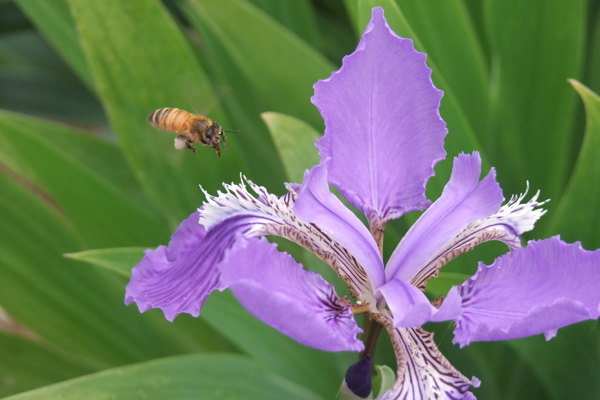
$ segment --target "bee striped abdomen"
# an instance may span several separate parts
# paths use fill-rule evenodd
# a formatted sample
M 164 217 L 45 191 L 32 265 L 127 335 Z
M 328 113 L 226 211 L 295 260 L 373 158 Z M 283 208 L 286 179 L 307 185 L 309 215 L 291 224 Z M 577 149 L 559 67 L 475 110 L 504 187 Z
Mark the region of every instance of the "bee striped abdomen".
M 173 132 L 185 132 L 189 129 L 188 122 L 189 118 L 192 116 L 189 112 L 175 108 L 163 108 L 155 111 L 149 115 L 148 119 L 151 124 L 160 129 Z

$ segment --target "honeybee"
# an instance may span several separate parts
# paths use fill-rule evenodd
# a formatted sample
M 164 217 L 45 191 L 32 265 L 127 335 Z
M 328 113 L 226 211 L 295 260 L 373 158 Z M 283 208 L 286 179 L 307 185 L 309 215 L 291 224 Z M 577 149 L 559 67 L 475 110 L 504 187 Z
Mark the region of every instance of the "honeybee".
M 219 158 L 221 157 L 219 144 L 223 144 L 224 149 L 226 144 L 225 132 L 240 132 L 238 131 L 223 131 L 220 125 L 206 116 L 193 114 L 186 111 L 175 108 L 162 108 L 155 111 L 148 116 L 149 122 L 155 127 L 167 131 L 180 134 L 175 137 L 174 147 L 179 150 L 190 149 L 194 153 L 197 149 L 191 145 L 197 143 L 209 146 L 215 149 Z

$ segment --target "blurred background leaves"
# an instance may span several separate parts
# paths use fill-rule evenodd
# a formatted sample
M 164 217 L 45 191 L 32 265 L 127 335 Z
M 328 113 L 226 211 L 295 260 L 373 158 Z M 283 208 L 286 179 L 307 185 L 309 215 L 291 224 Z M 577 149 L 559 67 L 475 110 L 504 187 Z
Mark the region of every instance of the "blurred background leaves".
M 559 233 L 591 250 L 600 247 L 599 223 L 600 163 L 600 22 L 600 0 L 526 2 L 490 0 L 378 0 L 141 0 L 92 2 L 81 0 L 4 0 L 0 2 L 0 308 L 0 398 L 37 389 L 14 398 L 198 398 L 200 392 L 211 398 L 223 393 L 235 398 L 332 398 L 355 354 L 330 354 L 303 347 L 250 317 L 227 292 L 212 296 L 199 319 L 183 315 L 170 324 L 157 309 L 143 314 L 122 304 L 129 271 L 141 256 L 141 249 L 166 244 L 176 225 L 204 201 L 198 185 L 213 193 L 225 182 L 238 181 L 240 172 L 275 193 L 284 193 L 283 182 L 297 182 L 318 157 L 310 144 L 323 130 L 323 122 L 310 101 L 313 84 L 340 67 L 342 57 L 353 51 L 374 5 L 384 6 L 390 26 L 401 36 L 412 38 L 418 50 L 426 52 L 436 85 L 445 91 L 441 112 L 448 124 L 447 159 L 437 166 L 427 192 L 435 199 L 449 175 L 451 159 L 461 151 L 479 150 L 489 166 L 495 166 L 506 197 L 524 190 L 526 181 L 545 198 L 551 198 L 548 214 L 528 238 L 543 238 Z M 443 352 L 466 376 L 477 375 L 484 383 L 472 392 L 481 399 L 596 399 L 600 394 L 600 335 L 596 321 L 565 328 L 548 343 L 541 336 L 502 343 L 475 343 L 462 350 L 451 344 L 451 324 L 430 325 Z M 228 148 L 220 160 L 209 147 L 195 153 L 173 150 L 173 137 L 150 126 L 145 117 L 160 107 L 176 107 L 209 115 L 225 128 L 242 130 L 228 135 Z M 502 248 L 487 246 L 453 261 L 430 289 L 437 294 L 475 270 L 478 258 L 489 262 Z M 388 253 L 407 226 L 403 220 L 391 223 L 386 241 Z M 394 366 L 393 354 L 383 337 L 377 361 Z M 314 264 L 298 249 L 288 249 Z

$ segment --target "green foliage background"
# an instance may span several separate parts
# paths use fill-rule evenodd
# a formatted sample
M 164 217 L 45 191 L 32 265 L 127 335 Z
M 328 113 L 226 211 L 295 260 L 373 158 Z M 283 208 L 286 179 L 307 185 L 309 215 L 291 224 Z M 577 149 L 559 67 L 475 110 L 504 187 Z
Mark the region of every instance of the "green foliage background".
M 435 199 L 449 175 L 451 159 L 460 152 L 480 151 L 488 167 L 495 166 L 506 197 L 525 191 L 525 182 L 551 200 L 548 214 L 528 238 L 543 238 L 560 233 L 567 242 L 581 241 L 588 250 L 600 247 L 600 99 L 594 93 L 600 90 L 600 2 L 596 0 L 546 0 L 538 2 L 515 0 L 345 0 L 172 0 L 16 0 L 0 2 L 0 305 L 5 312 L 0 319 L 0 396 L 15 399 L 148 399 L 247 398 L 332 399 L 354 354 L 331 354 L 305 348 L 250 317 L 227 293 L 212 295 L 199 319 L 183 315 L 170 324 L 157 309 L 143 314 L 122 304 L 129 273 L 145 249 L 166 243 L 179 222 L 204 201 L 198 185 L 213 193 L 225 182 L 238 181 L 240 172 L 275 193 L 284 193 L 283 181 L 300 181 L 303 170 L 319 160 L 312 143 L 324 129 L 322 119 L 310 101 L 313 83 L 329 76 L 354 49 L 374 5 L 384 6 L 389 24 L 400 36 L 412 38 L 418 50 L 426 52 L 436 85 L 445 91 L 441 112 L 450 130 L 446 143 L 448 159 L 440 164 L 427 190 Z M 501 343 L 475 343 L 461 350 L 451 344 L 451 325 L 431 326 L 442 351 L 466 376 L 477 375 L 484 383 L 472 392 L 480 399 L 597 399 L 600 395 L 600 330 L 595 320 L 564 328 L 548 343 L 541 336 Z M 172 137 L 149 126 L 146 115 L 160 107 L 177 107 L 209 115 L 227 129 L 243 130 L 229 135 L 229 146 L 219 161 L 212 150 L 204 147 L 195 154 L 173 150 Z M 492 245 L 455 261 L 430 290 L 441 291 L 474 271 L 478 259 L 490 260 L 498 251 Z M 403 220 L 391 225 L 386 240 L 388 252 L 406 228 Z M 389 345 L 382 340 L 378 362 L 394 365 Z M 291 249 L 311 263 L 309 256 Z

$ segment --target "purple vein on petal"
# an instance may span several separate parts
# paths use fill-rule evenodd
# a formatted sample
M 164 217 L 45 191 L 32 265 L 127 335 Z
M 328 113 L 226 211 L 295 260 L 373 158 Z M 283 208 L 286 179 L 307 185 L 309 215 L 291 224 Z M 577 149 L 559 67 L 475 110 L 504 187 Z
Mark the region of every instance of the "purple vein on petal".
M 414 399 L 449 399 L 474 400 L 475 396 L 467 390 L 472 386 L 477 388 L 480 384 L 480 380 L 474 377 L 470 380 L 453 367 L 450 363 L 441 353 L 433 340 L 433 333 L 427 332 L 420 328 L 400 328 L 388 329 L 398 363 L 396 382 L 388 392 L 376 399 L 379 400 Z

